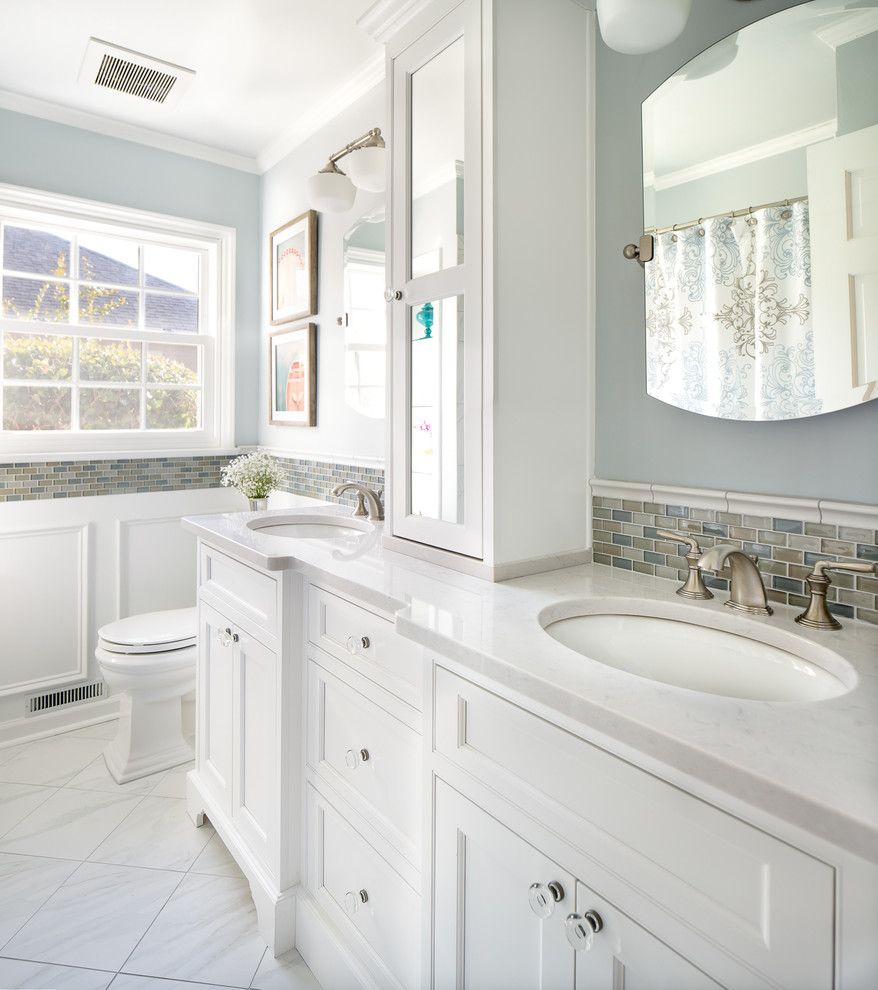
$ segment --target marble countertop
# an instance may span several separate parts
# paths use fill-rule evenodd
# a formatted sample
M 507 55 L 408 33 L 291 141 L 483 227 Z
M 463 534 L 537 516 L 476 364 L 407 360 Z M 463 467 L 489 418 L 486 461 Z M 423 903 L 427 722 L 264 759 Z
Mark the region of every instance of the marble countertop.
M 269 570 L 293 568 L 394 616 L 400 634 L 490 679 L 566 723 L 574 722 L 586 738 L 723 807 L 737 800 L 878 863 L 878 627 L 849 621 L 835 634 L 809 630 L 793 622 L 797 609 L 778 605 L 772 617 L 745 616 L 723 608 L 721 592 L 713 601 L 689 603 L 674 595 L 674 582 L 598 565 L 580 565 L 495 584 L 384 549 L 381 524 L 363 536 L 329 541 L 288 539 L 251 530 L 252 513 L 189 517 L 183 523 L 205 540 L 244 561 Z M 835 698 L 807 703 L 749 701 L 694 691 L 639 677 L 589 659 L 549 637 L 540 623 L 540 613 L 564 612 L 564 603 L 584 601 L 591 609 L 607 599 L 615 611 L 623 598 L 628 609 L 738 632 L 794 652 L 832 670 L 839 654 L 855 671 L 852 690 Z M 291 498 L 292 511 L 339 515 L 339 507 Z M 290 509 L 259 516 L 289 514 Z

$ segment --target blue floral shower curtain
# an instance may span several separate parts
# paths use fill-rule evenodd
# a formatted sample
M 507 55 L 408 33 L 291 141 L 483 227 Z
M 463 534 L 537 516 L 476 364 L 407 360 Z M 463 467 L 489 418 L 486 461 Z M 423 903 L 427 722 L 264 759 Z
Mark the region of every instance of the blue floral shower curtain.
M 811 309 L 811 280 L 808 202 L 801 200 L 791 204 L 760 209 L 744 216 L 711 218 L 688 229 L 656 235 L 654 260 L 646 265 L 647 378 L 649 394 L 681 408 L 711 416 L 749 420 L 783 419 L 819 414 L 822 405 L 816 394 Z

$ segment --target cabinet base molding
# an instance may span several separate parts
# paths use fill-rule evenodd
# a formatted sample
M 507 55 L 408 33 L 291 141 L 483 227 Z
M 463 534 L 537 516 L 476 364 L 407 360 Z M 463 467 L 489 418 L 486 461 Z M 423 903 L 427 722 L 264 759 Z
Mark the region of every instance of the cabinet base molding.
M 187 812 L 194 824 L 199 828 L 208 819 L 248 881 L 256 910 L 259 932 L 274 957 L 280 956 L 296 946 L 296 914 L 298 883 L 282 890 L 253 857 L 242 840 L 238 838 L 236 830 L 201 783 L 196 769 L 187 775 Z
M 447 567 L 455 571 L 496 583 L 530 575 L 590 563 L 593 559 L 592 549 L 588 548 L 500 563 L 488 564 L 482 560 L 391 535 L 383 535 L 383 545 L 388 549 L 409 556 Z
M 338 990 L 382 990 L 353 953 L 343 936 L 314 897 L 305 891 L 300 889 L 298 900 L 296 936 L 296 947 L 322 987 Z

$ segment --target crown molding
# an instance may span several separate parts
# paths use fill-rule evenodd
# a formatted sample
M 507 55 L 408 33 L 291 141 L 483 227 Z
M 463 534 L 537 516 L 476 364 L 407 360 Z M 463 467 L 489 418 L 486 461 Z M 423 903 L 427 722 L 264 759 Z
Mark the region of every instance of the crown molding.
M 835 137 L 837 129 L 837 119 L 831 119 L 800 130 L 776 137 L 731 153 L 701 162 L 694 165 L 658 176 L 651 172 L 644 173 L 644 183 L 652 186 L 657 192 L 703 178 L 790 151 L 805 147 L 823 140 Z
M 356 73 L 326 99 L 314 105 L 290 128 L 258 154 L 257 161 L 260 173 L 266 172 L 294 150 L 332 119 L 337 116 L 384 79 L 385 73 L 385 56 L 382 48 Z
M 357 19 L 357 25 L 365 31 L 374 41 L 383 44 L 399 30 L 431 4 L 434 0 L 377 0 Z
M 858 12 L 846 17 L 835 24 L 816 32 L 817 38 L 829 47 L 834 50 L 843 45 L 878 30 L 878 9 L 863 9 Z
M 0 90 L 0 108 L 105 135 L 111 137 L 136 143 L 245 172 L 258 174 L 259 167 L 256 159 L 121 121 L 5 90 Z

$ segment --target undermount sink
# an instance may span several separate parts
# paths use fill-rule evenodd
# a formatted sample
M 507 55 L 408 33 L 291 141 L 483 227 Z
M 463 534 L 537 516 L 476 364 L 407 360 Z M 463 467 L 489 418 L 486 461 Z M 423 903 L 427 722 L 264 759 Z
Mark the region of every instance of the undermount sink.
M 726 616 L 704 616 L 709 625 L 671 616 L 618 611 L 616 602 L 611 609 L 585 611 L 574 604 L 546 609 L 539 618 L 549 636 L 585 657 L 637 676 L 700 692 L 748 700 L 780 702 L 811 702 L 839 696 L 852 688 L 857 677 L 848 663 L 835 653 L 780 629 L 766 632 L 760 627 L 753 630 L 753 636 L 719 627 L 728 620 Z
M 371 523 L 359 518 L 316 514 L 292 514 L 288 515 L 274 515 L 258 517 L 247 522 L 247 527 L 264 535 L 288 538 L 331 540 L 356 538 L 373 531 L 374 527 Z

